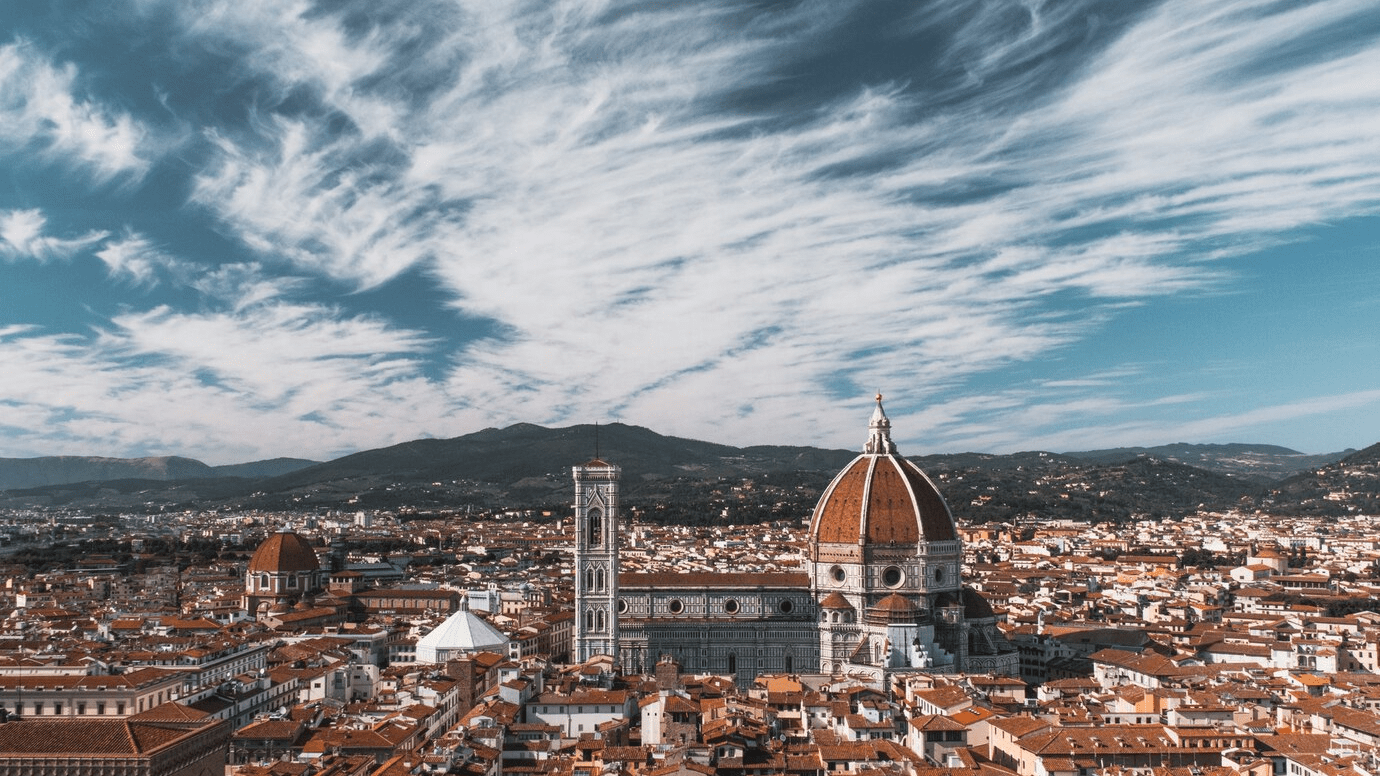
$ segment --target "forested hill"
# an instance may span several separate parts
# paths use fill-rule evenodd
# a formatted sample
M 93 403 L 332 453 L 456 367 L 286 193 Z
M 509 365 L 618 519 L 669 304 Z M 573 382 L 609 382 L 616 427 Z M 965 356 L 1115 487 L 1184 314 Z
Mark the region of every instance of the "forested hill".
M 806 518 L 827 482 L 858 452 L 787 446 L 735 447 L 662 435 L 645 428 L 620 424 L 558 428 L 521 424 L 445 440 L 425 439 L 358 453 L 324 463 L 289 459 L 215 468 L 189 459 L 114 459 L 97 459 L 107 476 L 0 491 L 0 507 L 152 512 L 174 509 L 392 510 L 437 511 L 531 508 L 560 513 L 570 501 L 571 467 L 598 455 L 621 466 L 624 502 L 651 518 L 672 522 L 733 522 Z M 1177 516 L 1200 510 L 1260 509 L 1279 514 L 1340 514 L 1378 511 L 1377 446 L 1350 455 L 1306 456 L 1288 449 L 1262 445 L 1175 445 L 1056 454 L 1036 451 L 1004 455 L 973 453 L 922 456 L 913 458 L 935 480 L 957 517 L 978 521 L 1002 521 L 1024 516 L 1102 521 Z M 0 459 L 0 479 L 13 474 L 12 459 Z M 1262 484 L 1266 470 L 1287 472 L 1288 476 Z

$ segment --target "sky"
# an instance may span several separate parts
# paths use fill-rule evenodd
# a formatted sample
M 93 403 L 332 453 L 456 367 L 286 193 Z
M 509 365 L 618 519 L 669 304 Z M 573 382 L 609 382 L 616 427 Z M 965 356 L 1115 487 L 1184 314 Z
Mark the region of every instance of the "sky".
M 1380 5 L 1373 1 L 1041 0 L 590 2 L 490 0 L 12 0 L 0 6 L 0 457 L 185 455 L 217 465 L 285 456 L 323 460 L 423 437 L 450 438 L 489 427 L 622 422 L 712 442 L 860 448 L 878 390 L 902 453 L 1060 451 L 1174 443 L 1266 442 L 1318 454 L 1380 442 Z

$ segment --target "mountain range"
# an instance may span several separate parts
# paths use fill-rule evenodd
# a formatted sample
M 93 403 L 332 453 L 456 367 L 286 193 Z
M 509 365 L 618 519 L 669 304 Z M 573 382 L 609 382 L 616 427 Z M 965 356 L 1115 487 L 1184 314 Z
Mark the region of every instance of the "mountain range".
M 704 510 L 763 518 L 784 510 L 797 515 L 857 452 L 793 446 L 737 447 L 662 435 L 642 427 L 616 424 L 551 428 L 528 424 L 488 429 L 452 439 L 421 439 L 321 462 L 285 458 L 219 467 L 182 457 L 123 459 L 74 457 L 0 459 L 0 507 L 138 511 L 196 508 L 326 509 L 405 508 L 436 510 L 536 507 L 559 508 L 570 500 L 570 466 L 598 456 L 622 466 L 625 503 L 656 504 L 664 514 L 693 516 Z M 1268 507 L 1286 512 L 1307 513 L 1362 509 L 1376 501 L 1375 469 L 1380 447 L 1309 456 L 1276 445 L 1174 445 L 1061 453 L 1027 452 L 1004 455 L 969 453 L 921 456 L 912 458 L 936 480 L 957 516 L 980 520 L 1007 519 L 1025 514 L 1083 519 L 1117 519 L 1215 508 Z M 772 504 L 747 505 L 741 494 L 729 499 L 725 483 L 758 481 L 757 493 L 771 495 Z

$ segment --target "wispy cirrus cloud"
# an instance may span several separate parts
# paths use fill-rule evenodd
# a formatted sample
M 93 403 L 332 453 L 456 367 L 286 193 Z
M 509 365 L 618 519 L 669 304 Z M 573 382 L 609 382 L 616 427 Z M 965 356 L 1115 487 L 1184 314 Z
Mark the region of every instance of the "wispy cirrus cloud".
M 358 433 L 398 442 L 428 434 L 431 408 L 450 404 L 448 397 L 418 373 L 417 358 L 431 346 L 424 335 L 395 328 L 375 319 L 342 315 L 338 310 L 268 296 L 268 301 L 248 302 L 235 309 L 181 312 L 162 307 L 119 315 L 96 336 L 52 335 L 30 327 L 0 329 L 0 359 L 7 365 L 0 377 L 0 427 L 7 427 L 11 449 L 87 455 L 93 444 L 138 455 L 174 451 L 215 461 L 244 460 L 265 455 L 264 423 L 271 423 L 284 448 L 327 458 L 354 450 Z M 254 424 L 223 423 L 226 418 L 255 418 Z M 240 284 L 247 294 L 258 294 L 257 283 Z
M 190 265 L 167 254 L 146 237 L 130 233 L 118 239 L 109 241 L 94 253 L 104 263 L 110 276 L 124 280 L 136 286 L 151 286 L 157 283 L 159 272 L 170 272 L 180 277 L 191 271 Z
M 168 16 L 182 58 L 210 50 L 225 64 L 197 118 L 234 115 L 241 121 L 209 121 L 182 171 L 188 203 L 245 254 L 211 267 L 176 259 L 137 226 L 97 251 L 111 278 L 147 290 L 161 274 L 203 295 L 204 310 L 134 304 L 103 330 L 101 349 L 121 356 L 101 368 L 115 380 L 128 368 L 210 394 L 242 417 L 297 428 L 379 428 L 366 410 L 375 391 L 429 419 L 436 433 L 517 421 L 559 423 L 615 417 L 682 434 L 733 442 L 800 441 L 853 444 L 859 420 L 836 407 L 884 389 L 898 430 L 937 443 L 1007 448 L 1086 437 L 1093 426 L 1121 434 L 1153 431 L 1146 408 L 1193 404 L 1207 394 L 1160 385 L 1122 393 L 1120 383 L 1146 380 L 1141 354 L 1055 379 L 1010 378 L 1030 389 L 986 390 L 984 378 L 1055 359 L 1137 306 L 1237 292 L 1249 268 L 1240 256 L 1296 239 L 1300 228 L 1380 211 L 1380 161 L 1373 128 L 1380 117 L 1380 24 L 1372 3 L 1342 0 L 1287 4 L 1234 0 L 1129 4 L 937 0 L 915 6 L 820 1 L 750 8 L 729 1 L 643 5 L 613 2 L 180 3 L 146 0 L 136 6 L 147 18 Z M 17 45 L 0 51 L 27 72 L 47 74 L 74 110 L 9 106 L 27 143 L 68 144 L 95 170 L 144 170 L 139 123 L 78 94 L 81 78 Z M 375 292 L 406 276 L 434 282 L 457 317 L 435 310 L 428 329 L 389 323 L 389 310 L 357 315 L 308 296 L 324 283 Z M 87 132 L 52 133 L 42 116 L 86 116 Z M 484 337 L 451 333 L 456 318 L 485 320 Z M 27 86 L 0 67 L 0 86 L 27 97 Z M 329 390 L 289 375 L 321 372 Z M 375 411 L 412 430 L 392 409 Z
M 1292 11 L 1253 3 L 1220 3 L 1206 15 L 1182 2 L 1164 2 L 1131 19 L 1102 45 L 1078 44 L 1098 29 L 1093 4 L 1030 5 L 1011 15 L 957 0 L 916 10 L 917 28 L 963 17 L 937 58 L 950 72 L 940 89 L 876 82 L 801 110 L 754 105 L 739 95 L 771 85 L 811 39 L 827 38 L 862 8 L 813 3 L 750 18 L 718 3 L 631 12 L 614 4 L 575 4 L 553 8 L 465 3 L 426 36 L 396 13 L 347 32 L 347 16 L 257 7 L 221 18 L 215 32 L 267 53 L 261 76 L 311 90 L 324 106 L 351 118 L 352 130 L 327 132 L 287 118 L 263 122 L 253 144 L 218 137 L 218 165 L 200 178 L 195 198 L 234 226 L 248 244 L 309 270 L 371 286 L 422 263 L 452 290 L 457 308 L 501 322 L 510 338 L 468 345 L 452 382 L 456 394 L 506 398 L 509 418 L 559 421 L 605 411 L 687 433 L 730 422 L 739 441 L 818 413 L 838 384 L 913 385 L 924 394 L 959 386 L 967 377 L 1055 351 L 1130 300 L 1226 288 L 1231 273 L 1209 260 L 1259 246 L 1304 223 L 1373 210 L 1379 192 L 1368 119 L 1375 116 L 1376 46 L 1323 49 L 1281 67 L 1279 53 L 1368 12 L 1358 3 L 1327 2 Z M 793 395 L 796 411 L 743 413 L 727 394 Z M 411 78 L 432 65 L 445 79 L 410 92 L 390 69 L 404 49 L 417 60 Z M 287 52 L 282 30 L 316 44 Z M 682 420 L 681 405 L 705 408 L 695 421 Z M 1313 88 L 1320 82 L 1356 84 L 1342 89 Z M 1072 293 L 1080 304 L 1051 304 Z
M 23 42 L 0 45 L 0 143 L 9 149 L 1 153 L 13 159 L 16 154 L 34 152 L 61 164 L 71 164 L 90 173 L 97 180 L 106 181 L 118 175 L 141 176 L 149 169 L 149 158 L 144 147 L 146 132 L 128 113 L 110 109 L 81 95 L 75 67 L 55 65 Z
M 953 450 L 1083 450 L 1124 446 L 1231 439 L 1247 442 L 1270 442 L 1257 436 L 1260 429 L 1333 416 L 1348 416 L 1380 410 L 1380 391 L 1367 390 L 1315 396 L 1307 399 L 1204 414 L 1190 413 L 1188 409 L 1206 398 L 1200 394 L 1172 394 L 1144 400 L 1113 394 L 1054 396 L 1017 391 L 995 396 L 984 395 L 942 403 L 926 412 L 946 431 L 932 442 Z M 1176 414 L 1159 412 L 1164 408 L 1177 408 Z
M 64 259 L 103 240 L 107 235 L 103 232 L 91 232 L 75 237 L 59 237 L 47 233 L 47 220 L 43 213 L 36 209 L 0 211 L 0 257 L 8 260 L 31 259 L 43 262 L 55 259 Z

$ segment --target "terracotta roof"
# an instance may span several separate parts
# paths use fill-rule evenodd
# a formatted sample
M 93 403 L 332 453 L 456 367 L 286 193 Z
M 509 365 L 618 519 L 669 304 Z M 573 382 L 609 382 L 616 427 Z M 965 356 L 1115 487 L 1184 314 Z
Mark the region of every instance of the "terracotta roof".
M 305 538 L 295 533 L 287 532 L 279 532 L 271 536 L 262 543 L 251 558 L 248 569 L 252 573 L 266 572 L 273 573 L 320 570 L 320 565 L 315 551 Z
M 888 437 L 883 437 L 880 449 L 872 447 L 845 467 L 828 486 L 815 509 L 810 528 L 811 543 L 905 545 L 925 541 L 947 541 L 957 539 L 957 531 L 950 511 L 934 484 L 914 463 L 895 453 Z M 890 423 L 880 416 L 887 430 Z M 879 416 L 874 416 L 875 427 Z
M 202 727 L 190 729 L 128 720 L 71 718 L 62 720 L 19 720 L 0 725 L 0 751 L 8 757 L 24 754 L 70 755 L 143 755 L 162 748 L 179 739 L 200 731 Z M 207 725 L 222 723 L 207 720 Z
M 150 708 L 146 711 L 128 717 L 128 721 L 139 722 L 177 721 L 181 722 L 207 719 L 209 715 L 176 701 L 170 701 Z
M 834 591 L 821 601 L 820 606 L 824 609 L 852 609 L 854 608 L 841 593 Z
M 897 593 L 893 593 L 879 600 L 870 611 L 895 615 L 906 615 L 915 613 L 915 607 L 908 599 Z

